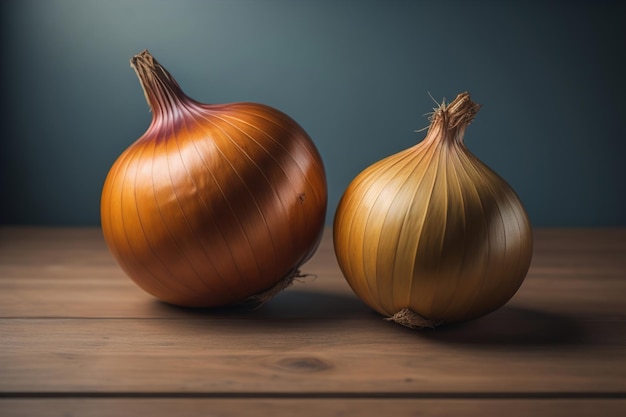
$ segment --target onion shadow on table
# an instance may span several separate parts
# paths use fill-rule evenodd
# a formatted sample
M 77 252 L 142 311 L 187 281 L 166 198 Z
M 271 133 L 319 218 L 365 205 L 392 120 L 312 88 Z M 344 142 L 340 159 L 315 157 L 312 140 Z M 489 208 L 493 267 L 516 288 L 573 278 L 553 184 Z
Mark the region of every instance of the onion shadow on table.
M 576 318 L 538 310 L 516 306 L 504 306 L 498 310 L 485 316 L 466 322 L 443 325 L 434 329 L 414 330 L 421 337 L 437 342 L 479 348 L 501 347 L 514 348 L 565 346 L 581 346 L 589 343 L 583 322 Z
M 246 303 L 225 307 L 213 308 L 189 308 L 181 307 L 154 300 L 152 307 L 158 314 L 178 318 L 233 320 L 257 326 L 270 326 L 274 325 L 284 327 L 290 322 L 299 327 L 304 323 L 326 323 L 333 321 L 350 320 L 369 317 L 371 313 L 367 306 L 355 296 L 348 293 L 335 293 L 305 289 L 287 289 L 261 305 Z

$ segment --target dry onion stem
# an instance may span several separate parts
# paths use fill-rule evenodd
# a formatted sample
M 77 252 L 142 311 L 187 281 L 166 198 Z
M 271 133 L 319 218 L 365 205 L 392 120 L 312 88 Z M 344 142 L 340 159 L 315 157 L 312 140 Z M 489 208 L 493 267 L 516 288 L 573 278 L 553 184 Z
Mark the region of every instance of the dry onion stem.
M 327 200 L 325 172 L 320 155 L 306 132 L 289 116 L 266 105 L 252 103 L 202 104 L 186 96 L 172 76 L 145 50 L 131 60 L 153 114 L 153 120 L 146 132 L 119 157 L 110 170 L 102 192 L 101 217 L 104 237 L 116 260 L 135 283 L 149 293 L 166 302 L 182 306 L 205 307 L 223 306 L 241 302 L 263 292 L 262 302 L 291 283 L 299 268 L 316 250 L 323 230 Z
M 427 135 L 421 143 L 373 164 L 357 176 L 348 187 L 337 209 L 334 224 L 334 243 L 338 262 L 350 286 L 365 303 L 390 319 L 408 327 L 433 327 L 439 324 L 469 320 L 491 312 L 505 304 L 517 291 L 526 275 L 532 255 L 532 231 L 527 215 L 516 193 L 503 179 L 481 162 L 466 148 L 463 139 L 466 128 L 474 118 L 480 107 L 471 100 L 469 93 L 461 93 L 450 104 L 442 103 L 433 114 Z

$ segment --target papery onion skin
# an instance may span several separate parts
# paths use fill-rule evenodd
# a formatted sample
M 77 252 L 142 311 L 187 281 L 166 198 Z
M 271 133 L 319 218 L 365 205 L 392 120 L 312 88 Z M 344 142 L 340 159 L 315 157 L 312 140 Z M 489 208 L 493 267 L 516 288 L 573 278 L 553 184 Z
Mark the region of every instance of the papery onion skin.
M 102 191 L 101 220 L 104 237 L 111 252 L 126 274 L 142 289 L 165 302 L 186 307 L 217 307 L 235 304 L 280 285 L 298 274 L 300 266 L 310 258 L 317 248 L 323 231 L 327 201 L 326 177 L 321 156 L 307 133 L 289 116 L 269 106 L 254 103 L 202 104 L 186 96 L 172 76 L 145 50 L 131 60 L 153 113 L 153 120 L 147 131 L 118 158 L 110 169 Z
M 333 230 L 334 246 L 339 266 L 354 292 L 370 307 L 408 327 L 433 327 L 439 324 L 470 320 L 494 311 L 510 300 L 520 287 L 528 271 L 532 256 L 532 229 L 526 212 L 519 198 L 506 181 L 480 161 L 468 150 L 463 141 L 465 129 L 481 107 L 472 102 L 468 93 L 462 93 L 448 105 L 444 103 L 434 111 L 426 138 L 416 145 L 373 164 L 358 175 L 347 188 L 336 210 Z M 407 313 L 415 318 L 406 320 Z

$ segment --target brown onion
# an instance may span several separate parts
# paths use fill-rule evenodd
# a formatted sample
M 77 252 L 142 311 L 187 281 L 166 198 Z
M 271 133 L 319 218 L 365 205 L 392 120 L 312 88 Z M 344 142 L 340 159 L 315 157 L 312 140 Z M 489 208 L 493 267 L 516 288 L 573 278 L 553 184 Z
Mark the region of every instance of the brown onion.
M 322 159 L 307 133 L 289 116 L 269 106 L 254 103 L 202 104 L 186 96 L 172 76 L 145 50 L 131 60 L 153 114 L 152 122 L 147 131 L 116 160 L 109 172 L 102 191 L 101 214 L 103 234 L 110 250 L 126 274 L 142 289 L 165 302 L 183 306 L 212 307 L 238 303 L 261 293 L 271 294 L 285 287 L 299 272 L 300 266 L 311 257 L 319 244 L 324 224 L 327 200 L 327 187 Z

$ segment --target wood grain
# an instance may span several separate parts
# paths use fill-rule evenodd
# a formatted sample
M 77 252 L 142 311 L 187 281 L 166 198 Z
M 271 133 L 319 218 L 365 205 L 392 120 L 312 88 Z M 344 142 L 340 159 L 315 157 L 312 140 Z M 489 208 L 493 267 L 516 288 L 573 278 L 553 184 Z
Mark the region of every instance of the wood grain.
M 244 307 L 213 310 L 176 308 L 157 301 L 134 286 L 110 257 L 98 229 L 0 228 L 0 415 L 38 415 L 42 409 L 50 415 L 97 415 L 108 406 L 116 416 L 146 411 L 154 415 L 197 415 L 212 409 L 215 415 L 240 415 L 244 408 L 254 415 L 274 415 L 280 410 L 295 410 L 304 415 L 377 415 L 392 409 L 396 415 L 470 415 L 540 415 L 588 415 L 588 410 L 599 410 L 597 415 L 623 415 L 626 410 L 626 268 L 626 229 L 547 229 L 535 231 L 535 251 L 529 274 L 520 291 L 505 307 L 483 318 L 468 323 L 426 331 L 413 331 L 385 321 L 361 302 L 352 292 L 338 270 L 328 229 L 319 250 L 302 271 L 314 275 L 303 279 L 257 310 Z
M 2 319 L 0 323 L 3 349 L 0 353 L 0 392 L 133 392 L 166 393 L 181 392 L 214 393 L 242 393 L 359 393 L 364 395 L 383 392 L 422 393 L 562 393 L 566 395 L 604 392 L 615 393 L 624 392 L 626 387 L 626 368 L 615 364 L 626 363 L 626 327 L 622 321 L 598 327 L 593 322 L 587 329 L 588 334 L 560 335 L 573 339 L 561 341 L 543 335 L 537 340 L 499 339 L 488 332 L 482 335 L 463 329 L 458 333 L 449 331 L 438 334 L 415 333 L 379 320 L 348 320 L 307 321 L 274 319 L 266 321 L 199 319 L 162 319 L 158 320 L 116 319 Z M 505 329 L 506 314 L 500 323 L 492 322 L 490 326 Z

